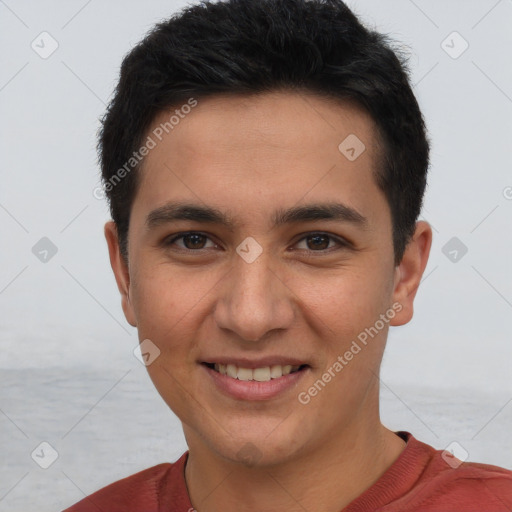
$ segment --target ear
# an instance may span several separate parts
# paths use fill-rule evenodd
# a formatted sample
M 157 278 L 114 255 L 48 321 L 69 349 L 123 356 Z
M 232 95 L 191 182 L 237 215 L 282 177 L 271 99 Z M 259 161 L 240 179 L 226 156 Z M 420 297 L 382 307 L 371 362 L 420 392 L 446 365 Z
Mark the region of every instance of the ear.
M 406 248 L 401 262 L 395 269 L 395 278 L 393 296 L 394 302 L 399 303 L 402 307 L 390 322 L 390 325 L 398 326 L 406 324 L 412 319 L 413 313 L 413 302 L 421 280 L 424 271 L 427 264 L 432 242 L 432 230 L 429 224 L 424 221 L 418 221 L 416 225 L 415 233 Z
M 129 324 L 136 328 L 136 319 L 129 295 L 130 287 L 130 277 L 128 265 L 121 254 L 117 230 L 115 222 L 110 221 L 105 224 L 104 232 L 108 247 L 110 262 L 122 300 L 122 306 L 124 314 Z

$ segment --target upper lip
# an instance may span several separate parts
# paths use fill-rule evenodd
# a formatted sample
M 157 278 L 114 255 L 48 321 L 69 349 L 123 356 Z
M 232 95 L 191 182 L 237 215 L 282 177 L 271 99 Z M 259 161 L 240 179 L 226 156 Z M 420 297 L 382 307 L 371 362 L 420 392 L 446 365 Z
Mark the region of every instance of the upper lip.
M 201 363 L 216 364 L 214 363 L 226 365 L 230 364 L 239 367 L 251 369 L 266 367 L 277 365 L 286 366 L 284 365 L 299 366 L 306 365 L 305 361 L 299 359 L 287 356 L 269 356 L 257 359 L 250 359 L 241 357 L 239 358 L 219 356 L 221 357 L 210 357 L 201 361 Z

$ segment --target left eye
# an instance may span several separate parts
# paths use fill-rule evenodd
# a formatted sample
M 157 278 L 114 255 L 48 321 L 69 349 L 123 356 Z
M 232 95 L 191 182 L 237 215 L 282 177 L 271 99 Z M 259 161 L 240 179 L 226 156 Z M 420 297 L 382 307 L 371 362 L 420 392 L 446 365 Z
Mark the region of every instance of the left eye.
M 313 233 L 315 234 L 310 234 L 300 240 L 299 242 L 306 241 L 306 246 L 310 240 L 313 244 L 306 248 L 306 250 L 311 250 L 310 247 L 317 248 L 312 250 L 314 252 L 320 252 L 315 249 L 325 250 L 327 249 L 331 240 L 338 244 L 338 246 L 345 246 L 346 244 L 341 240 L 336 237 L 323 233 Z
M 206 240 L 210 240 L 214 246 L 217 246 L 208 236 L 199 232 L 188 232 L 176 236 L 163 243 L 167 246 L 171 246 L 179 240 L 183 241 L 184 246 L 177 246 L 181 249 L 189 251 L 199 251 L 206 248 L 205 243 Z M 311 233 L 299 240 L 297 243 L 298 244 L 304 240 L 307 246 L 304 250 L 309 250 L 313 252 L 321 252 L 327 250 L 331 241 L 333 241 L 339 246 L 344 247 L 349 245 L 341 239 L 325 233 Z

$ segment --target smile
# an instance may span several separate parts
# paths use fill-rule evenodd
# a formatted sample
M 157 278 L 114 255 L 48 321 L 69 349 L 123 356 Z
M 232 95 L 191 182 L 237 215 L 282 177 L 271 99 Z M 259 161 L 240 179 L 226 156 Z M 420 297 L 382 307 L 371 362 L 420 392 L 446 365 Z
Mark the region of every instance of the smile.
M 217 372 L 233 379 L 237 379 L 243 381 L 248 381 L 267 382 L 273 379 L 278 379 L 282 377 L 299 371 L 305 368 L 308 365 L 275 365 L 256 368 L 246 368 L 237 366 L 233 364 L 207 363 L 203 363 L 207 366 Z

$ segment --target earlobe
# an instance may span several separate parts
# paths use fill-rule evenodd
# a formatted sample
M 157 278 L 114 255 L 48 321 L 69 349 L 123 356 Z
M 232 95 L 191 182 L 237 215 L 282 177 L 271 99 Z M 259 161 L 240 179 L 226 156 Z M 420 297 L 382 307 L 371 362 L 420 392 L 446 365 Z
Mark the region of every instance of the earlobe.
M 390 323 L 395 326 L 407 324 L 412 318 L 413 314 L 413 303 L 423 274 L 427 264 L 432 242 L 432 230 L 429 224 L 424 221 L 418 221 L 416 225 L 415 233 L 406 248 L 402 260 L 395 270 L 395 279 L 393 297 L 394 302 L 399 303 L 402 307 Z
M 108 247 L 110 261 L 111 265 L 121 297 L 123 312 L 129 324 L 136 328 L 136 320 L 132 304 L 130 300 L 130 277 L 128 265 L 121 253 L 120 249 L 116 224 L 112 221 L 105 223 L 104 232 Z

